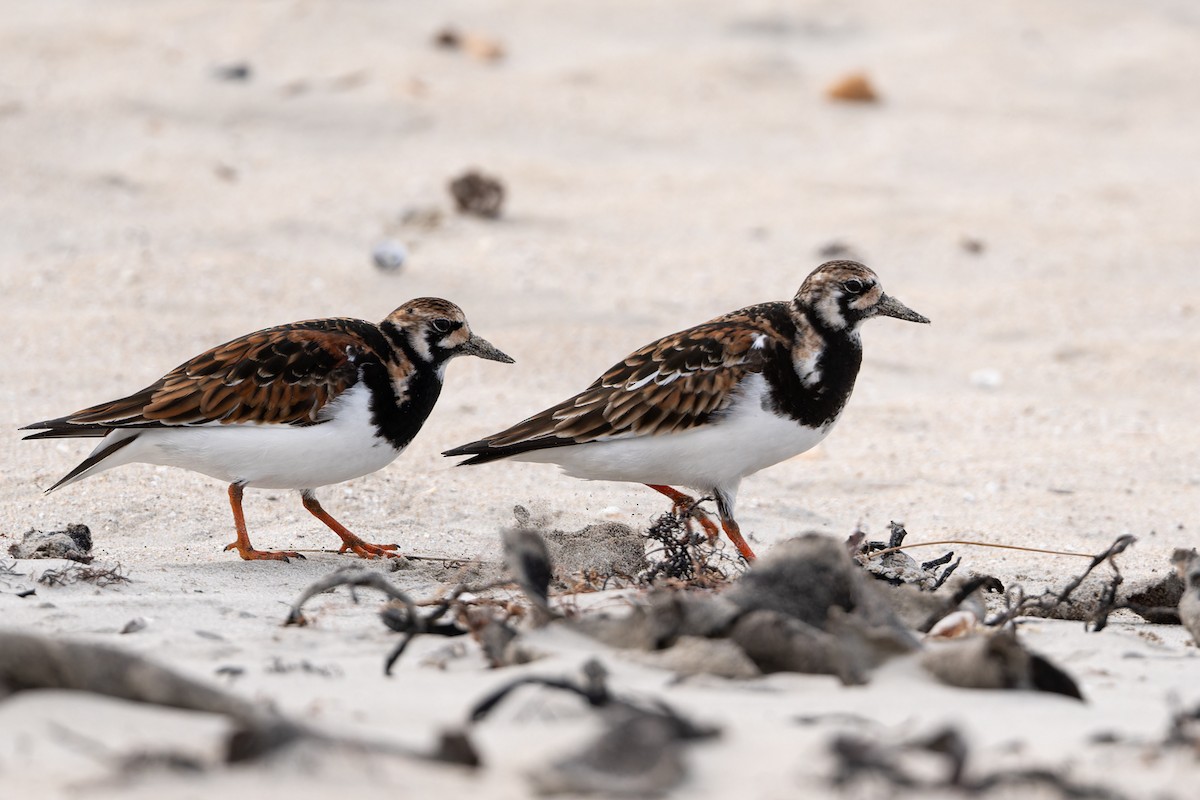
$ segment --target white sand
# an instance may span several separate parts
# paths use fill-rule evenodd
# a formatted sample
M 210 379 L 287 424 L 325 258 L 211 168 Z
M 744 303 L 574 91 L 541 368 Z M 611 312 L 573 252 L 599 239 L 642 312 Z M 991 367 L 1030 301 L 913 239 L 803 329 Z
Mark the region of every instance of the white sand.
M 829 241 L 844 241 L 879 272 L 887 290 L 934 321 L 928 328 L 882 319 L 864 330 L 866 356 L 857 391 L 837 431 L 816 451 L 745 481 L 738 518 L 757 550 L 813 527 L 842 537 L 858 524 L 881 536 L 889 519 L 904 519 L 915 540 L 960 536 L 1090 552 L 1129 532 L 1140 541 L 1121 561 L 1130 579 L 1165 574 L 1172 547 L 1196 544 L 1199 477 L 1200 139 L 1197 135 L 1198 14 L 1190 0 L 962 5 L 950 2 L 746 3 L 221 3 L 181 0 L 170 3 L 7 2 L 0 44 L 0 287 L 8 336 L 0 408 L 0 549 L 29 529 L 89 524 L 101 563 L 121 563 L 136 581 L 120 589 L 44 588 L 25 600 L 0 589 L 3 625 L 120 644 L 206 679 L 225 663 L 247 668 L 233 688 L 331 725 L 419 744 L 509 674 L 420 665 L 443 642 L 419 642 L 390 681 L 378 670 L 392 641 L 367 605 L 325 597 L 317 626 L 280 630 L 286 601 L 346 558 L 316 554 L 303 564 L 244 563 L 220 549 L 233 537 L 223 487 L 200 475 L 130 466 L 44 498 L 39 492 L 84 457 L 86 443 L 21 443 L 15 427 L 134 391 L 201 349 L 260 326 L 320 315 L 380 317 L 408 298 L 434 293 L 462 304 L 475 328 L 518 363 L 455 362 L 440 404 L 410 451 L 386 471 L 323 492 L 326 507 L 362 536 L 427 555 L 496 557 L 513 502 L 560 513 L 570 527 L 604 516 L 642 526 L 663 504 L 642 487 L 574 482 L 546 466 L 506 464 L 454 471 L 438 451 L 506 425 L 579 388 L 642 342 L 744 304 L 791 296 Z M 727 729 L 720 742 L 695 749 L 688 796 L 782 797 L 825 786 L 827 729 L 791 725 L 796 714 L 843 709 L 916 731 L 957 720 L 991 761 L 1016 742 L 1020 757 L 1097 773 L 1139 795 L 1200 778 L 1197 761 L 1086 744 L 1101 729 L 1160 737 L 1170 696 L 1200 702 L 1198 651 L 1181 631 L 1124 622 L 1097 636 L 1068 623 L 1028 625 L 1027 640 L 1075 674 L 1092 702 L 941 689 L 889 668 L 869 688 L 835 692 L 832 679 L 784 675 L 743 686 L 710 681 L 669 687 L 670 675 L 611 659 L 619 688 L 655 691 Z M 64 695 L 26 696 L 0 705 L 0 781 L 25 795 L 259 797 L 264 786 L 292 797 L 329 796 L 350 780 L 370 796 L 440 791 L 522 797 L 522 769 L 577 740 L 589 716 L 506 713 L 478 732 L 490 768 L 475 778 L 400 762 L 302 762 L 292 771 L 237 770 L 122 787 L 90 783 L 112 768 L 62 737 L 60 725 L 125 752 L 134 743 L 215 741 L 213 722 Z M 247 517 L 257 547 L 330 548 L 336 540 L 288 494 L 248 492 Z M 504 220 L 491 224 L 450 214 L 445 181 L 471 165 L 502 176 L 511 193 Z M 966 564 L 1038 590 L 1078 570 L 1077 560 L 965 549 Z M 509 56 L 496 65 L 432 48 L 431 37 L 446 22 L 499 37 Z M 867 107 L 830 104 L 822 89 L 847 71 L 866 69 L 885 100 Z M 370 265 L 372 244 L 390 235 L 407 243 L 413 258 L 398 276 Z M 404 210 L 433 204 L 448 210 L 446 223 L 431 233 L 399 225 Z M 269 674 L 274 657 L 339 667 L 341 678 Z M 213 68 L 245 59 L 255 71 L 247 84 L 214 80 Z M 418 594 L 434 591 L 436 569 L 397 573 Z M 561 673 L 583 657 L 566 654 L 527 669 Z M 114 633 L 134 615 L 153 619 L 148 630 L 121 638 Z M 983 241 L 982 254 L 966 253 L 963 236 Z

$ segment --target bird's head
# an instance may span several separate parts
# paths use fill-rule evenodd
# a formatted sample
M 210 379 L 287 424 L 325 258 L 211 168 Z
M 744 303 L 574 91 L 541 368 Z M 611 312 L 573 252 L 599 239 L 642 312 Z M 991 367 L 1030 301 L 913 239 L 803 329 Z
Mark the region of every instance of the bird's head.
M 876 274 L 862 263 L 848 260 L 834 260 L 820 265 L 806 278 L 793 300 L 793 308 L 798 314 L 805 315 L 816 324 L 827 329 L 853 331 L 863 321 L 875 316 L 888 316 L 917 323 L 929 323 L 928 319 L 885 293 Z
M 513 359 L 479 336 L 472 333 L 463 311 L 456 304 L 440 298 L 425 297 L 409 301 L 388 315 L 380 327 L 394 341 L 404 341 L 417 359 L 435 365 L 441 365 L 453 357 L 469 355 L 505 363 L 513 363 Z

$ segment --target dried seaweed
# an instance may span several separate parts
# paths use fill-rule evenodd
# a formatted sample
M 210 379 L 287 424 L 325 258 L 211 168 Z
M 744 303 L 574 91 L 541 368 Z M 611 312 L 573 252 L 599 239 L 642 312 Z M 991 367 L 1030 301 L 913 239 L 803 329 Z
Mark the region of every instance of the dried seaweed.
M 737 562 L 709 540 L 704 533 L 694 530 L 690 524 L 691 510 L 664 513 L 656 518 L 646 532 L 645 537 L 655 544 L 647 553 L 650 566 L 638 575 L 638 582 L 645 586 L 664 579 L 670 584 L 703 588 L 715 588 L 727 584 Z
M 130 578 L 121 572 L 122 568 L 120 562 L 111 567 L 92 566 L 82 563 L 78 563 L 59 569 L 46 569 L 37 579 L 38 583 L 52 587 L 62 587 L 81 582 L 88 583 L 104 588 L 130 582 Z

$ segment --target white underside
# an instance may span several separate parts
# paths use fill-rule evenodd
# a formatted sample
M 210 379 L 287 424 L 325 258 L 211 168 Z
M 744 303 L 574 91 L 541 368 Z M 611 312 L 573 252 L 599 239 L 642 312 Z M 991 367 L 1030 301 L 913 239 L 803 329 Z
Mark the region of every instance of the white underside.
M 136 462 L 179 467 L 205 474 L 229 483 L 239 482 L 249 487 L 284 489 L 311 489 L 356 478 L 378 470 L 392 462 L 401 452 L 376 434 L 369 415 L 369 391 L 361 382 L 337 398 L 329 408 L 331 419 L 321 424 L 305 426 L 244 424 L 195 426 L 113 431 L 96 449 L 107 447 L 120 438 L 136 437 L 134 441 L 80 476 L 76 480 L 125 464 Z
M 833 427 L 833 421 L 819 429 L 805 427 L 790 418 L 781 417 L 763 407 L 766 384 L 762 375 L 752 375 L 741 384 L 738 397 L 726 415 L 716 422 L 679 433 L 591 442 L 585 444 L 543 449 L 513 456 L 513 460 L 559 464 L 568 475 L 579 478 L 689 487 L 704 492 L 719 490 L 733 496 L 742 478 L 806 451 L 822 441 Z

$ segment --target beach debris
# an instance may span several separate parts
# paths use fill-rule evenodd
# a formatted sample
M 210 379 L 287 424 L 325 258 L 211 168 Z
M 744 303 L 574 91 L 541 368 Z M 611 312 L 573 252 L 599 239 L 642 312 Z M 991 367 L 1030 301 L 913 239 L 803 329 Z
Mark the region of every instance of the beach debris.
M 971 236 L 963 236 L 959 241 L 960 248 L 965 252 L 972 255 L 980 255 L 986 250 L 986 244 L 982 239 Z
M 506 193 L 506 189 L 499 179 L 487 175 L 477 170 L 472 169 L 451 180 L 448 185 L 448 189 L 455 202 L 457 210 L 461 213 L 488 219 L 496 219 L 501 215 Z
M 17 571 L 17 561 L 6 563 L 0 562 L 0 582 L 5 588 L 10 590 L 20 599 L 36 595 L 36 589 L 24 582 L 16 580 L 26 578 L 28 574 Z
M 1174 569 L 1156 580 L 1149 576 L 1133 580 L 1123 593 L 1121 606 L 1137 614 L 1147 621 L 1156 624 L 1181 624 L 1179 608 L 1184 595 L 1185 578 L 1181 563 L 1173 560 Z M 1195 554 L 1195 550 L 1176 549 L 1175 558 L 1184 557 L 1189 553 Z
M 478 33 L 461 31 L 451 26 L 447 26 L 436 33 L 433 39 L 434 45 L 440 49 L 463 52 L 479 61 L 490 62 L 495 62 L 503 59 L 506 54 L 503 44 L 497 39 Z
M 739 556 L 730 556 L 718 546 L 721 541 L 711 539 L 706 533 L 694 530 L 691 522 L 693 510 L 677 509 L 655 518 L 644 537 L 653 543 L 645 558 L 650 564 L 638 574 L 638 583 L 649 584 L 662 580 L 695 588 L 715 588 L 725 585 L 741 560 Z
M 1114 558 L 1137 541 L 1132 535 L 1123 535 L 1114 540 L 1108 548 L 1092 557 L 1089 566 L 1060 590 L 1045 589 L 1040 595 L 1027 596 L 1022 586 L 1014 585 L 1005 590 L 1000 581 L 992 576 L 975 576 L 962 582 L 951 582 L 956 591 L 948 603 L 924 602 L 933 612 L 916 629 L 927 633 L 943 617 L 952 612 L 974 595 L 970 608 L 982 620 L 982 599 L 976 592 L 1004 592 L 1005 606 L 1003 611 L 982 621 L 989 627 L 1006 626 L 1019 616 L 1029 616 L 1084 621 L 1092 629 L 1098 631 L 1105 627 L 1109 614 L 1118 609 L 1136 609 L 1138 604 L 1117 597 L 1124 580 Z M 847 546 L 863 566 L 896 587 L 927 586 L 931 589 L 939 588 L 959 562 L 951 563 L 945 571 L 935 577 L 929 574 L 929 570 L 945 565 L 952 553 L 919 565 L 911 558 L 885 563 L 883 569 L 871 566 L 873 561 L 891 558 L 899 553 L 905 533 L 902 526 L 893 521 L 891 541 L 897 544 L 881 548 L 874 542 L 863 545 L 864 535 L 858 531 L 847 540 Z M 913 624 L 912 614 L 919 610 L 923 603 L 913 604 L 914 592 L 891 596 L 892 605 L 902 618 Z M 1108 563 L 1112 575 L 1106 579 L 1090 576 L 1097 566 Z M 1168 617 L 1171 609 L 1142 607 L 1141 612 Z M 988 544 L 983 542 L 952 540 L 928 544 Z
M 935 591 L 943 585 L 961 564 L 961 558 L 950 563 L 954 555 L 952 550 L 937 558 L 919 563 L 900 549 L 908 533 L 902 523 L 891 521 L 889 525 L 890 536 L 888 542 L 874 541 L 860 541 L 866 537 L 853 535 L 848 542 L 855 559 L 868 573 L 892 585 L 913 584 L 924 590 Z
M 885 627 L 916 644 L 886 601 L 886 596 L 877 591 L 851 559 L 842 543 L 813 531 L 780 543 L 722 595 L 746 611 L 769 610 L 794 618 L 821 630 L 826 629 L 834 609 L 860 618 L 870 626 Z
M 736 582 L 718 594 L 662 587 L 622 617 L 594 613 L 568 622 L 574 629 L 614 647 L 656 651 L 670 648 L 689 637 L 730 640 L 762 673 L 789 671 L 837 675 L 847 684 L 865 683 L 870 670 L 887 659 L 920 648 L 917 640 L 889 608 L 884 598 L 849 557 L 844 545 L 814 532 L 781 543 L 757 562 Z M 684 672 L 710 672 L 702 662 L 689 669 L 680 657 L 671 664 L 674 670 Z
M 225 745 L 224 762 L 235 763 L 258 760 L 303 741 L 351 750 L 473 766 L 480 762 L 463 732 L 444 733 L 436 746 L 427 752 L 396 744 L 328 734 L 284 717 L 271 709 L 191 679 L 141 657 L 102 645 L 53 639 L 36 635 L 0 631 L 0 702 L 13 693 L 39 689 L 75 690 L 141 703 L 203 712 L 224 716 L 234 724 Z
M 253 69 L 250 63 L 246 62 L 235 62 L 226 65 L 222 65 L 213 69 L 213 77 L 219 80 L 230 82 L 248 82 L 253 76 Z
M 673 672 L 682 677 L 708 675 L 735 680 L 744 680 L 761 676 L 763 672 L 740 645 L 730 639 L 685 635 L 677 638 L 668 649 L 646 652 L 633 651 L 628 659 L 637 663 Z
M 62 587 L 82 582 L 91 584 L 103 588 L 131 582 L 129 578 L 121 572 L 122 568 L 119 563 L 110 567 L 105 567 L 83 563 L 77 563 L 58 569 L 47 569 L 38 576 L 37 583 L 52 587 Z
M 436 229 L 444 223 L 444 215 L 442 209 L 435 205 L 411 206 L 404 210 L 400 216 L 399 223 L 402 226 L 428 232 Z
M 32 529 L 24 533 L 21 541 L 13 544 L 9 548 L 9 555 L 19 559 L 66 559 L 86 564 L 92 562 L 92 539 L 90 530 L 86 524 L 68 524 L 64 530 L 47 532 Z
M 883 631 L 859 624 L 853 618 L 836 610 L 829 617 L 836 620 L 829 630 L 823 630 L 799 620 L 771 611 L 761 610 L 751 612 L 739 618 L 729 635 L 763 673 L 786 672 L 836 675 L 844 685 L 862 685 L 868 682 L 870 670 L 890 656 L 902 654 L 912 649 L 904 639 L 886 635 Z
M 595 612 L 573 618 L 567 623 L 574 630 L 615 648 L 657 651 L 671 647 L 684 637 L 720 638 L 726 637 L 743 610 L 718 595 L 663 588 L 651 591 L 645 602 L 634 604 L 627 613 L 615 614 Z
M 1058 591 L 1046 590 L 1039 596 L 1026 597 L 1020 586 L 1011 587 L 1006 594 L 1007 608 L 996 617 L 987 619 L 988 626 L 1006 625 L 1019 616 L 1029 616 L 1082 621 L 1094 631 L 1102 631 L 1107 624 L 1108 615 L 1118 608 L 1117 592 L 1124 579 L 1114 558 L 1137 541 L 1133 535 L 1121 535 L 1104 551 L 1095 555 L 1087 568 Z M 1102 564 L 1109 564 L 1112 574 L 1108 581 L 1102 581 L 1082 600 L 1074 596 L 1095 569 Z
M 662 701 L 638 701 L 617 696 L 610 691 L 605 667 L 595 658 L 582 665 L 582 678 L 525 676 L 502 686 L 477 703 L 470 713 L 471 723 L 480 723 L 517 688 L 534 685 L 576 694 L 605 715 L 606 728 L 599 737 L 574 754 L 532 772 L 529 777 L 534 789 L 542 794 L 601 794 L 614 797 L 640 797 L 658 795 L 679 784 L 687 774 L 682 752 L 686 743 L 710 738 L 719 734 L 719 729 L 693 723 Z
M 124 635 L 140 632 L 148 627 L 151 622 L 145 617 L 139 616 L 133 618 L 126 622 L 124 626 L 120 629 L 119 634 Z
M 270 674 L 288 674 L 297 673 L 327 678 L 339 678 L 343 676 L 343 670 L 335 664 L 325 665 L 315 664 L 304 658 L 297 661 L 286 661 L 275 655 L 264 671 Z
M 873 103 L 879 102 L 880 98 L 869 77 L 865 72 L 854 72 L 845 75 L 828 86 L 826 90 L 826 95 L 829 99 L 842 102 Z
M 537 531 L 526 528 L 511 528 L 501 532 L 506 568 L 539 613 L 537 624 L 544 624 L 559 615 L 549 607 L 549 587 L 553 577 L 553 562 L 545 540 Z
M 631 584 L 636 582 L 635 576 L 647 567 L 645 547 L 643 538 L 628 525 L 607 521 L 591 523 L 578 530 L 566 531 L 554 527 L 550 518 L 545 516 L 534 517 L 524 506 L 517 505 L 512 509 L 517 529 L 528 531 L 544 539 L 556 580 L 573 591 L 582 591 L 606 588 L 614 581 L 623 580 Z
M 938 790 L 953 790 L 956 796 L 978 796 L 997 790 L 1018 788 L 1026 790 L 1042 787 L 1055 791 L 1057 796 L 1079 800 L 1124 800 L 1125 795 L 1105 786 L 1081 783 L 1073 779 L 1063 770 L 1032 768 L 996 770 L 973 778 L 967 767 L 970 751 L 966 737 L 955 727 L 946 727 L 931 734 L 898 741 L 886 741 L 859 734 L 839 734 L 830 742 L 830 750 L 837 763 L 830 781 L 836 788 L 846 790 L 865 781 L 882 782 L 895 790 L 911 790 L 914 796 L 926 796 Z M 913 755 L 924 752 L 941 757 L 944 763 L 942 774 L 929 777 L 912 768 Z
M 509 619 L 526 614 L 525 607 L 479 597 L 482 593 L 514 582 L 507 577 L 479 584 L 471 584 L 467 579 L 474 576 L 476 565 L 469 563 L 460 568 L 457 584 L 439 598 L 418 604 L 408 594 L 391 584 L 383 574 L 360 567 L 342 568 L 315 582 L 304 590 L 289 612 L 285 625 L 305 625 L 309 622 L 302 612 L 303 604 L 314 596 L 341 586 L 374 588 L 393 600 L 379 612 L 382 621 L 388 628 L 404 635 L 400 641 L 385 658 L 384 673 L 388 676 L 413 639 L 419 635 L 454 637 L 470 634 L 478 641 L 493 667 L 532 661 L 536 656 L 521 646 L 515 629 L 509 625 Z M 538 597 L 538 588 L 544 579 L 540 572 L 549 563 L 538 564 L 534 556 L 533 563 L 522 564 L 521 583 L 535 593 L 529 599 L 535 608 L 542 605 L 548 618 L 555 616 L 544 596 Z M 531 550 L 537 546 L 526 541 L 522 546 Z M 522 556 L 530 556 L 529 552 L 522 550 Z
M 687 772 L 684 754 L 687 744 L 716 735 L 711 729 L 700 729 L 678 716 L 652 712 L 623 710 L 611 712 L 607 729 L 577 752 L 531 773 L 529 778 L 534 790 L 543 795 L 572 794 L 593 794 L 605 797 L 645 797 L 661 795 L 682 783 Z
M 1083 696 L 1076 682 L 1065 672 L 1043 657 L 1025 649 L 1018 639 L 1014 628 L 1004 628 L 987 634 L 949 643 L 934 646 L 921 655 L 921 665 L 943 683 L 961 688 L 1035 690 L 1061 694 L 1083 700 Z
M 842 240 L 831 240 L 818 248 L 817 252 L 818 256 L 824 259 L 828 259 L 843 258 L 855 260 L 862 260 L 860 253 L 854 246 Z
M 372 260 L 376 267 L 385 272 L 398 272 L 407 262 L 409 253 L 404 244 L 394 239 L 385 239 L 375 244 L 372 250 Z
M 1177 607 L 1180 620 L 1195 642 L 1200 647 L 1200 557 L 1195 549 L 1188 550 L 1176 549 L 1173 558 L 1183 585 L 1182 594 Z
M 304 603 L 315 596 L 341 586 L 372 588 L 385 594 L 399 605 L 387 605 L 379 614 L 386 627 L 405 635 L 386 658 L 384 671 L 387 676 L 414 637 L 423 634 L 450 636 L 463 635 L 469 631 L 452 622 L 443 622 L 442 618 L 450 609 L 454 601 L 467 587 L 461 586 L 426 614 L 419 613 L 416 605 L 409 595 L 396 587 L 381 573 L 359 567 L 342 568 L 315 582 L 305 589 L 291 608 L 283 625 L 307 626 L 308 621 L 301 611 Z
M 1200 703 L 1190 710 L 1186 709 L 1176 709 L 1172 713 L 1168 731 L 1164 744 L 1174 747 L 1186 747 L 1194 750 L 1196 756 L 1200 759 Z

